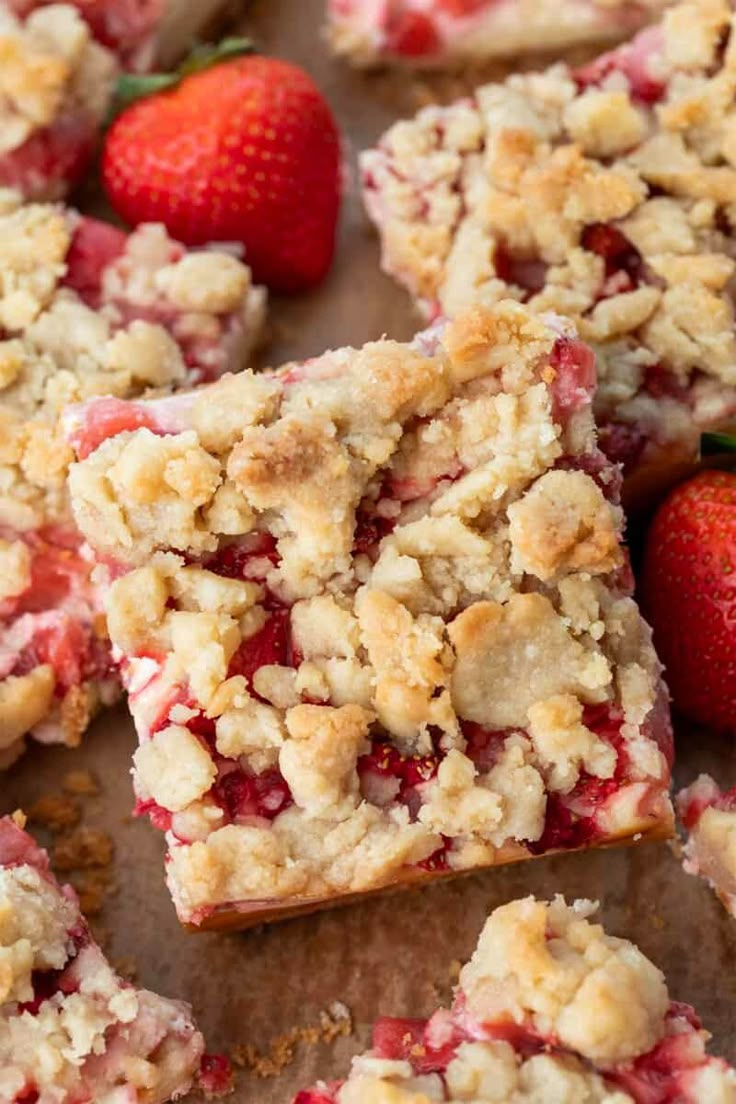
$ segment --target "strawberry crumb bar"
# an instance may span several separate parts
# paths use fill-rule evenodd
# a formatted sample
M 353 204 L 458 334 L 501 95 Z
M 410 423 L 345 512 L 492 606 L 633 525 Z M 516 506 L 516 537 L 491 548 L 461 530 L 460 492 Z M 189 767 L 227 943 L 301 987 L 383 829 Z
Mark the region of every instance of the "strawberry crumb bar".
M 533 50 L 545 51 L 564 50 L 581 44 L 622 38 L 638 29 L 662 9 L 666 0 L 328 0 L 328 32 L 334 49 L 358 65 L 370 65 L 382 62 L 400 62 L 424 66 L 455 65 L 524 53 Z
M 300 1092 L 292 1104 L 431 1104 L 435 1102 L 487 1104 L 669 1104 L 732 1104 L 736 1099 L 736 1072 L 723 1060 L 706 1054 L 707 1036 L 691 1006 L 670 1000 L 663 973 L 628 940 L 607 935 L 601 925 L 590 921 L 598 906 L 582 899 L 569 906 L 560 896 L 549 904 L 530 897 L 498 907 L 487 920 L 471 960 L 462 969 L 451 1009 L 439 1009 L 429 1020 L 380 1018 L 374 1026 L 372 1050 L 354 1059 L 347 1080 Z
M 187 1093 L 203 1062 L 204 1042 L 192 1021 L 189 1006 L 131 986 L 115 974 L 91 935 L 71 887 L 59 887 L 49 869 L 48 857 L 12 818 L 0 818 L 0 1099 L 7 1104 L 159 1104 Z M 210 1062 L 205 1060 L 205 1080 Z
M 104 620 L 90 590 L 90 566 L 71 518 L 65 486 L 67 467 L 74 455 L 59 431 L 58 418 L 66 404 L 101 395 L 106 418 L 114 426 L 119 397 L 141 394 L 144 390 L 188 386 L 240 367 L 258 333 L 264 309 L 264 292 L 251 286 L 249 269 L 234 257 L 213 251 L 188 253 L 159 226 L 142 226 L 132 235 L 51 205 L 19 205 L 16 195 L 0 197 L 0 309 L 0 765 L 16 757 L 28 732 L 45 741 L 78 742 L 98 699 L 109 701 L 116 689 L 104 633 Z
M 420 334 L 410 346 L 387 341 L 341 350 L 264 375 L 240 374 L 189 395 L 131 404 L 112 429 L 96 402 L 69 412 L 66 427 L 83 460 L 69 471 L 75 518 L 98 556 L 109 629 L 141 741 L 134 760 L 138 808 L 168 834 L 168 880 L 181 920 L 194 925 L 244 926 L 374 891 L 542 854 L 670 833 L 668 712 L 650 636 L 631 596 L 631 576 L 620 541 L 617 473 L 596 448 L 591 411 L 595 359 L 559 318 L 538 316 L 509 300 Z
M 709 775 L 701 775 L 695 782 L 678 794 L 676 802 L 679 816 L 688 834 L 684 849 L 684 868 L 688 873 L 704 877 L 731 915 L 736 919 L 736 787 L 724 793 Z
M 198 36 L 208 30 L 216 21 L 219 14 L 228 7 L 228 0 L 69 0 L 88 24 L 96 40 L 114 53 L 126 69 L 146 71 L 157 65 L 165 66 L 178 60 L 194 46 Z M 12 11 L 21 16 L 48 5 L 53 0 L 5 0 Z
M 13 187 L 29 199 L 59 199 L 80 181 L 89 165 L 96 147 L 98 132 L 110 102 L 117 68 L 113 54 L 92 40 L 89 28 L 75 8 L 68 4 L 54 4 L 19 19 L 5 3 L 0 2 L 0 187 Z
M 596 412 L 601 448 L 642 483 L 696 453 L 700 430 L 721 424 L 736 415 L 736 338 L 733 295 L 736 176 L 736 103 L 732 87 L 736 56 L 732 6 L 725 0 L 689 0 L 668 11 L 661 27 L 647 29 L 632 42 L 576 71 L 564 65 L 479 88 L 473 97 L 446 108 L 426 107 L 413 121 L 396 123 L 362 160 L 366 203 L 381 235 L 384 268 L 408 288 L 426 316 L 453 315 L 475 301 L 487 304 L 510 294 L 537 309 L 553 309 L 573 319 L 582 338 L 594 346 L 600 360 Z

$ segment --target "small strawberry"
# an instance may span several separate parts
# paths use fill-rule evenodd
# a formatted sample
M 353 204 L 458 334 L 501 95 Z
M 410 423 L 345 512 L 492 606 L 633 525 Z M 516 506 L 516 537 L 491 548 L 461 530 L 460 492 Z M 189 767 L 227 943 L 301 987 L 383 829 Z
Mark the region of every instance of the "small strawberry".
M 313 286 L 325 276 L 333 256 L 341 193 L 341 153 L 339 131 L 329 106 L 311 78 L 302 69 L 278 59 L 242 55 L 243 43 L 224 42 L 221 54 L 213 53 L 186 66 L 177 77 L 124 77 L 123 96 L 134 101 L 115 119 L 106 136 L 102 168 L 104 185 L 113 207 L 127 222 L 162 221 L 173 237 L 191 246 L 218 241 L 241 242 L 256 280 L 279 292 L 294 292 Z M 153 88 L 159 90 L 138 100 L 133 97 Z
M 655 643 L 666 670 L 666 678 L 676 707 L 689 718 L 719 730 L 736 731 L 736 472 L 706 469 L 673 490 L 656 515 L 648 535 L 641 582 L 642 604 L 654 630 Z

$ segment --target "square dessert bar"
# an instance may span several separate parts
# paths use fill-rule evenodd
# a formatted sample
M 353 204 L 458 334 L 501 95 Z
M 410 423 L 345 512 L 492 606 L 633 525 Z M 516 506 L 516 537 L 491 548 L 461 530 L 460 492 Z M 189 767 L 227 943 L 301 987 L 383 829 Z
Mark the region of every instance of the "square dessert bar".
M 333 49 L 360 66 L 392 61 L 424 66 L 455 65 L 535 51 L 565 50 L 580 44 L 620 39 L 635 31 L 662 10 L 666 0 L 497 0 L 328 0 L 328 30 Z
M 198 36 L 206 32 L 228 6 L 227 0 L 108 0 L 69 0 L 89 25 L 96 40 L 112 51 L 126 69 L 146 71 L 156 66 L 165 66 L 178 60 L 195 45 Z M 12 10 L 22 17 L 39 8 L 47 6 L 55 0 L 4 0 Z
M 631 575 L 621 543 L 617 472 L 597 449 L 591 412 L 595 358 L 562 320 L 508 301 L 429 329 L 408 346 L 387 340 L 335 352 L 264 375 L 242 374 L 170 400 L 128 403 L 113 426 L 98 402 L 67 412 L 67 431 L 84 460 L 69 469 L 75 519 L 99 558 L 98 576 L 110 632 L 141 741 L 134 760 L 138 807 L 168 834 L 168 881 L 181 919 L 192 925 L 242 926 L 339 902 L 354 896 L 556 851 L 670 834 L 672 821 L 668 791 L 671 728 L 658 663 L 633 598 Z
M 24 16 L 13 15 L 13 6 L 0 1 L 0 188 L 14 187 L 29 199 L 60 199 L 80 180 L 91 162 L 96 146 L 98 133 L 111 100 L 117 67 L 114 55 L 93 40 L 89 28 L 77 10 L 69 4 L 54 4 Z
M 91 936 L 72 888 L 59 886 L 50 871 L 48 857 L 12 818 L 0 818 L 0 1099 L 7 1104 L 159 1104 L 184 1094 L 191 1086 L 203 1061 L 204 1041 L 192 1021 L 189 1006 L 134 987 L 118 977 Z
M 509 294 L 537 309 L 552 309 L 573 319 L 582 338 L 596 347 L 599 369 L 596 414 L 601 449 L 632 473 L 631 498 L 674 465 L 693 458 L 701 430 L 721 424 L 736 416 L 736 339 L 733 292 L 736 191 L 736 37 L 732 32 L 735 15 L 728 0 L 687 0 L 667 12 L 661 26 L 645 30 L 630 43 L 576 71 L 563 64 L 478 88 L 474 95 L 449 107 L 427 107 L 412 121 L 396 123 L 361 160 L 366 204 L 380 233 L 384 268 L 408 289 L 426 316 L 453 315 L 475 302 L 487 304 Z
M 598 906 L 582 899 L 568 906 L 560 896 L 548 904 L 529 897 L 497 908 L 488 919 L 471 960 L 462 969 L 451 1009 L 439 1009 L 429 1020 L 380 1018 L 374 1026 L 372 1050 L 354 1059 L 347 1080 L 300 1092 L 292 1104 L 430 1104 L 434 1101 L 523 1104 L 730 1104 L 736 1101 L 736 1072 L 722 1059 L 709 1056 L 705 1049 L 708 1037 L 690 1006 L 670 1000 L 663 973 L 628 940 L 607 935 L 601 925 L 590 920 Z
M 688 834 L 683 850 L 685 870 L 690 874 L 702 876 L 709 884 L 730 914 L 736 919 L 736 786 L 724 793 L 709 775 L 701 775 L 694 783 L 679 793 L 676 800 L 678 814 Z
M 98 698 L 109 701 L 118 684 L 110 663 L 103 618 L 90 585 L 91 564 L 73 524 L 65 486 L 67 468 L 74 455 L 59 430 L 58 418 L 66 404 L 101 395 L 106 421 L 114 426 L 119 398 L 208 380 L 241 366 L 257 336 L 264 311 L 265 293 L 252 285 L 248 268 L 234 257 L 212 250 L 189 254 L 159 226 L 147 225 L 128 235 L 110 226 L 52 205 L 20 205 L 14 195 L 4 195 L 0 212 L 0 764 L 15 758 L 28 731 L 43 740 L 77 743 Z

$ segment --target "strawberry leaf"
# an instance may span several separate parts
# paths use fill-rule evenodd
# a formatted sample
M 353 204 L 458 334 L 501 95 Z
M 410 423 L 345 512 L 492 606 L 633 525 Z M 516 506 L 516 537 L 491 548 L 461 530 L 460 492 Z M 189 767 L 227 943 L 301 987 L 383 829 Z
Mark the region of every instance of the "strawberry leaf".
M 700 448 L 702 457 L 717 455 L 727 453 L 736 453 L 736 436 L 726 433 L 704 433 L 701 437 Z
M 137 74 L 124 73 L 117 80 L 114 100 L 107 121 L 108 126 L 116 116 L 137 100 L 170 90 L 178 86 L 186 77 L 230 60 L 256 52 L 255 47 L 249 39 L 239 36 L 229 36 L 217 44 L 201 44 L 195 47 L 190 54 L 175 71 L 168 73 Z

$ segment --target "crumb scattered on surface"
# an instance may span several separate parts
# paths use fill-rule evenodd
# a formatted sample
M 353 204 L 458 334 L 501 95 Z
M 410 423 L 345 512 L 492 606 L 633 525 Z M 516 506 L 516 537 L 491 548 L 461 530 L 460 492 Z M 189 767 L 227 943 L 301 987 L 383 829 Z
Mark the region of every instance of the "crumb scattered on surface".
M 110 866 L 113 856 L 113 840 L 107 832 L 97 829 L 82 827 L 57 841 L 52 852 L 52 860 L 57 870 L 65 872 Z
M 97 869 L 87 870 L 71 874 L 70 881 L 80 900 L 80 906 L 85 915 L 89 917 L 97 915 L 101 911 L 106 899 L 116 888 L 111 868 L 105 867 Z
M 454 984 L 458 981 L 461 969 L 462 969 L 462 964 L 459 960 L 455 959 L 450 962 L 448 974 L 450 979 Z
M 318 1025 L 296 1026 L 271 1040 L 266 1050 L 262 1052 L 250 1044 L 244 1044 L 236 1047 L 232 1052 L 231 1057 L 233 1064 L 239 1068 L 250 1071 L 260 1078 L 268 1078 L 278 1076 L 293 1060 L 298 1045 L 314 1046 L 320 1043 L 332 1044 L 336 1038 L 349 1036 L 353 1029 L 352 1017 L 349 1009 L 342 1002 L 336 1001 L 320 1013 Z
M 134 982 L 137 977 L 137 965 L 135 961 L 131 956 L 112 960 L 112 965 L 117 974 L 129 982 Z
M 62 787 L 67 793 L 78 796 L 94 796 L 100 793 L 100 787 L 98 782 L 92 773 L 87 770 L 74 770 L 66 773 L 62 780 Z
M 47 794 L 40 797 L 27 809 L 27 816 L 31 824 L 40 825 L 55 833 L 74 828 L 79 822 L 81 818 L 81 810 L 78 804 L 70 798 L 62 795 Z

